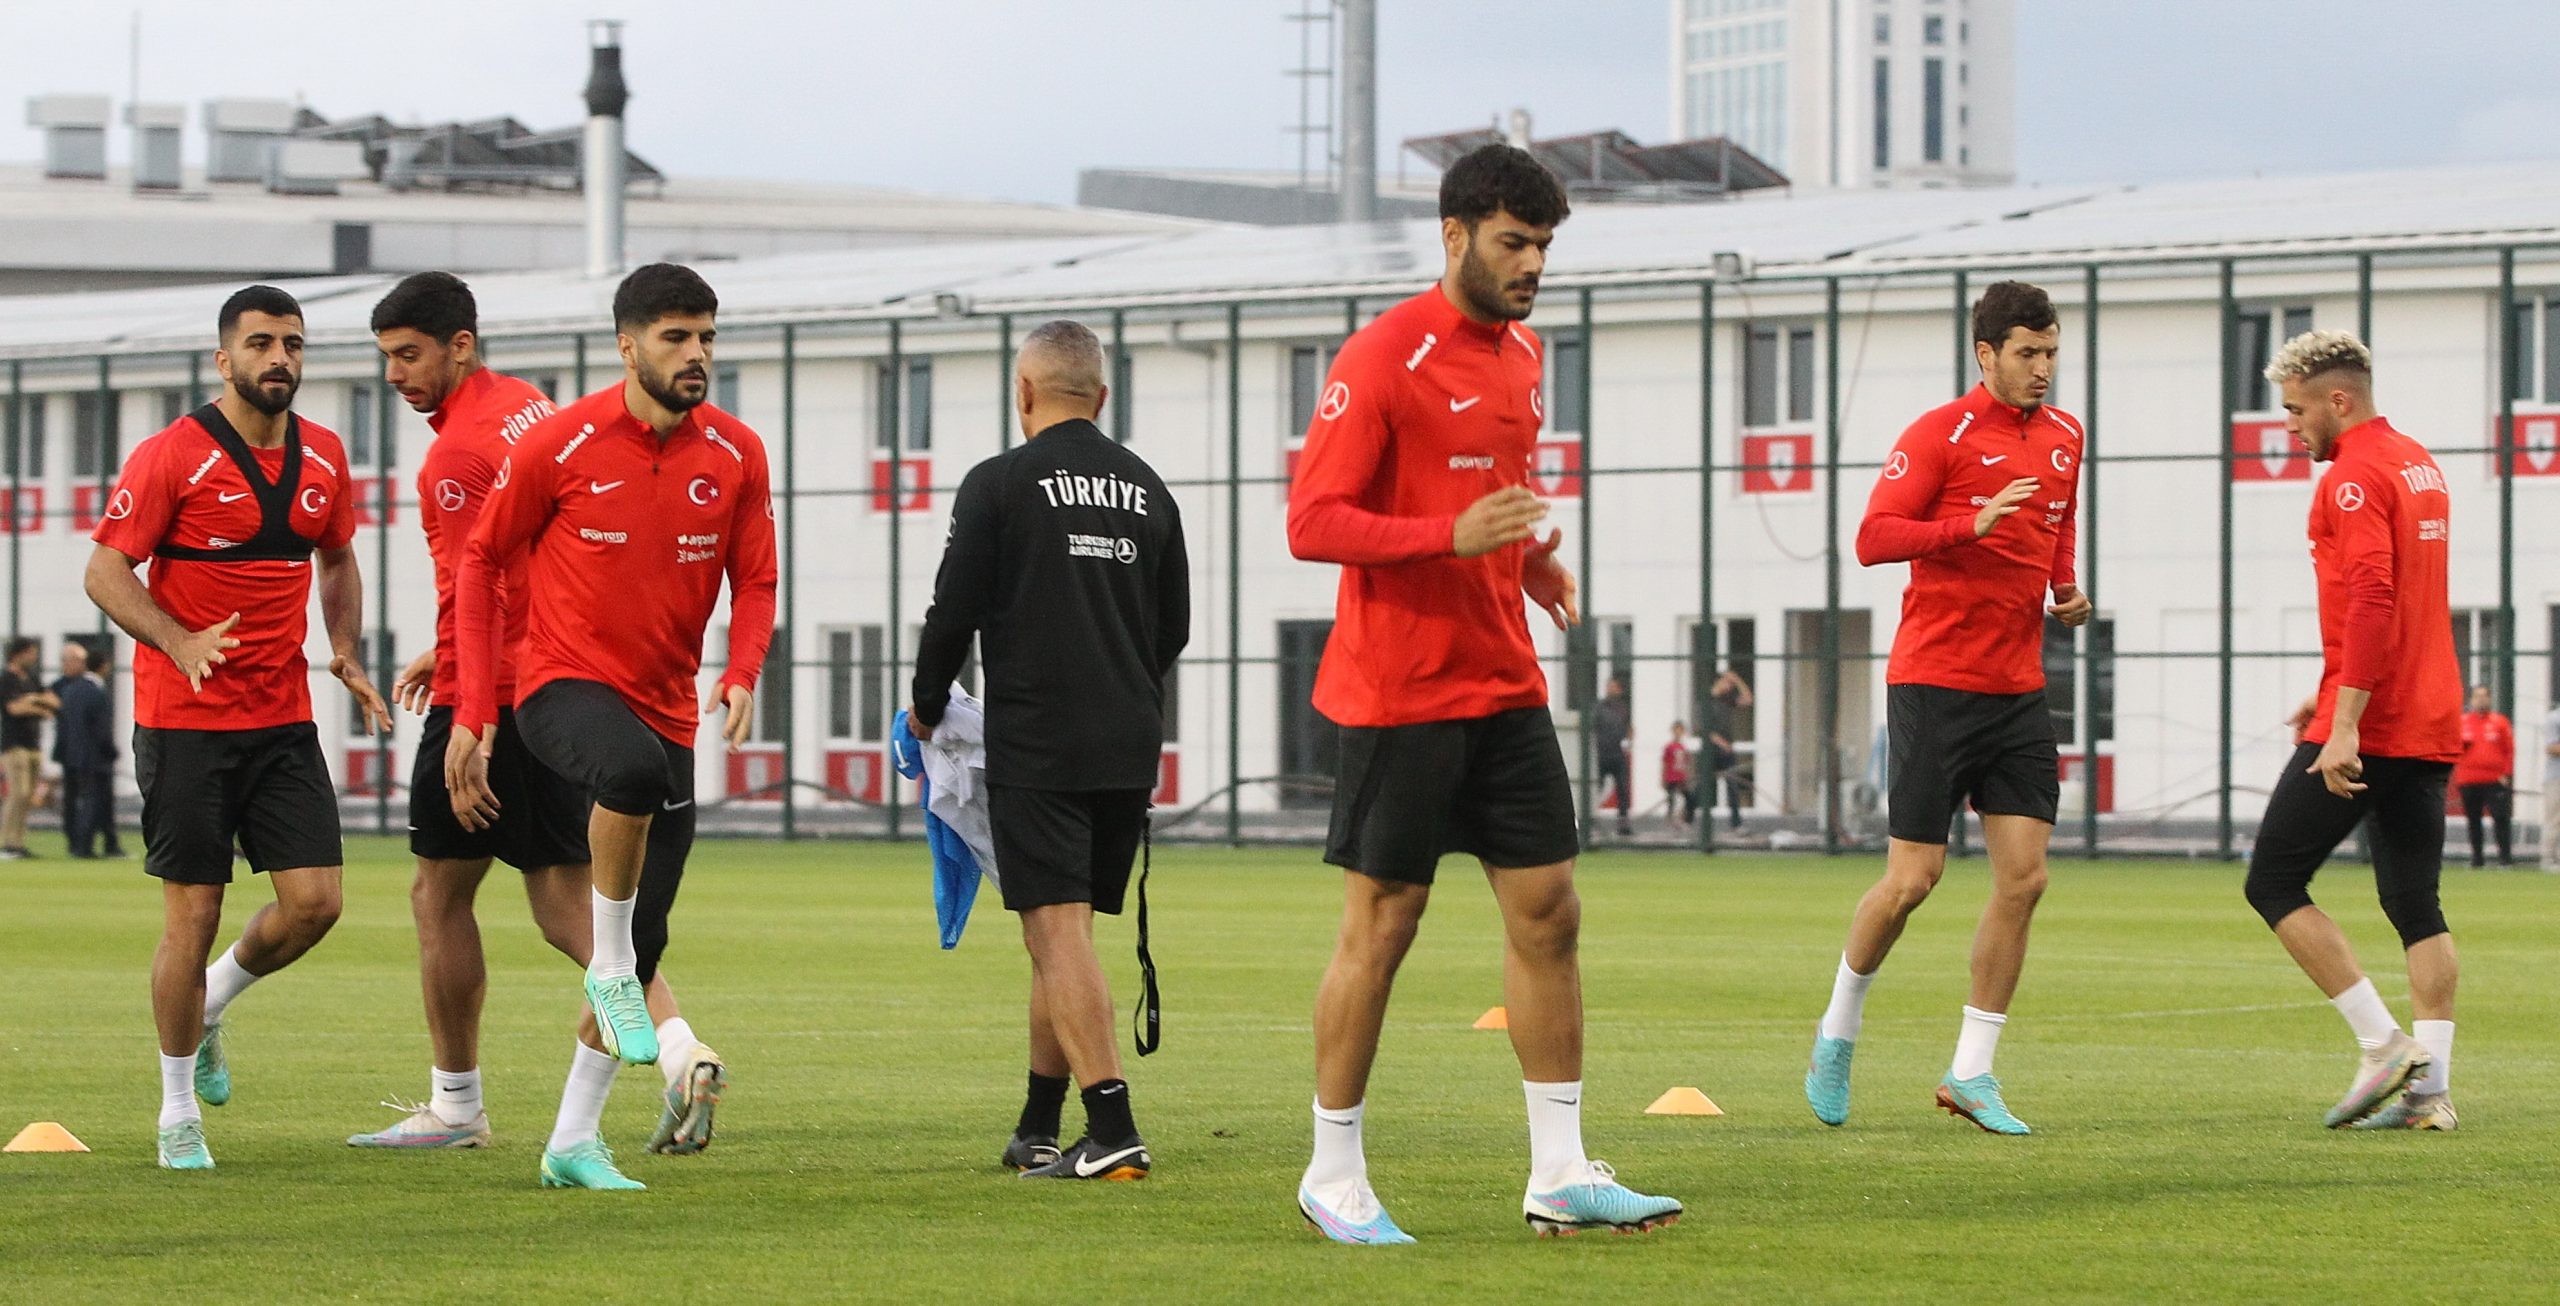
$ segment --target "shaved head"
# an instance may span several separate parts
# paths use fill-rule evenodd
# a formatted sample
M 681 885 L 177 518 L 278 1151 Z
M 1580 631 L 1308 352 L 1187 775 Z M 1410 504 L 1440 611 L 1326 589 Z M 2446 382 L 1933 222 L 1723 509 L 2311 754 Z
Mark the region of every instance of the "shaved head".
M 1104 395 L 1105 365 L 1103 345 L 1092 331 L 1073 320 L 1059 319 L 1042 324 L 1025 338 L 1017 358 L 1017 375 L 1031 387 L 1036 402 L 1066 402 L 1098 412 Z

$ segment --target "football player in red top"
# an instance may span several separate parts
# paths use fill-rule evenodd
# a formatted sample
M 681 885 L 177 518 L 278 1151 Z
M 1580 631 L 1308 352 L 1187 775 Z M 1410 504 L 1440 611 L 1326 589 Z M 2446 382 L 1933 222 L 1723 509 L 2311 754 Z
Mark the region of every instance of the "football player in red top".
M 315 574 L 336 676 L 354 696 L 365 730 L 389 729 L 388 712 L 361 664 L 362 584 L 352 543 L 355 493 L 338 437 L 290 411 L 303 371 L 303 317 L 297 301 L 277 287 L 250 286 L 229 297 L 218 318 L 220 397 L 137 446 L 124 464 L 85 574 L 88 596 L 136 641 L 134 768 L 143 799 L 148 872 L 164 881 L 164 931 L 153 963 L 152 996 L 162 1058 L 159 1164 L 174 1169 L 211 1169 L 197 1099 L 219 1107 L 231 1096 L 221 1022 L 225 1009 L 247 986 L 299 958 L 326 934 L 340 913 L 342 854 L 336 797 L 314 723 L 303 648 Z M 236 846 L 277 895 L 208 969 Z M 134 572 L 148 561 L 148 587 Z
M 2499 866 L 2512 866 L 2512 811 L 2515 744 L 2513 727 L 2509 718 L 2495 710 L 2492 690 L 2486 684 L 2473 687 L 2469 708 L 2462 718 L 2462 753 L 2451 776 L 2466 815 L 2473 868 L 2484 866 L 2484 814 L 2494 823 Z
M 1298 1198 L 1308 1223 L 1344 1243 L 1410 1242 L 1381 1208 L 1367 1178 L 1359 1122 L 1391 985 L 1423 912 L 1440 857 L 1469 852 L 1482 862 L 1506 924 L 1505 992 L 1510 1035 L 1523 1070 L 1533 1152 L 1524 1214 L 1541 1235 L 1591 1227 L 1650 1229 L 1678 1217 L 1679 1202 L 1632 1193 L 1584 1154 L 1580 1126 L 1582 1027 L 1574 864 L 1579 842 L 1566 770 L 1525 614 L 1524 595 L 1562 628 L 1578 620 L 1574 581 L 1555 556 L 1562 532 L 1533 538 L 1546 507 L 1527 486 L 1543 410 L 1541 344 L 1526 327 L 1555 227 L 1569 212 L 1563 188 L 1524 150 L 1493 144 L 1461 158 L 1442 178 L 1443 279 L 1352 335 L 1336 357 L 1291 488 L 1287 534 L 1297 558 L 1342 565 L 1337 618 L 1318 672 L 1313 704 L 1343 731 L 1326 861 L 1346 869 L 1343 928 L 1316 1002 L 1315 1150 Z
M 499 720 L 498 663 L 514 663 L 517 725 L 531 756 L 590 792 L 592 951 L 585 984 L 593 1023 L 582 1028 L 562 1106 L 540 1169 L 545 1186 L 640 1188 L 617 1169 L 600 1136 L 601 1112 L 619 1063 L 675 1062 L 653 1151 L 696 1152 L 707 1140 L 726 1071 L 679 1016 L 656 1026 L 644 995 L 668 943 L 668 920 L 696 829 L 693 744 L 700 718 L 726 710 L 725 742 L 734 750 L 754 725 L 754 690 L 773 633 L 778 561 L 764 445 L 746 424 L 708 404 L 717 296 L 693 270 L 664 262 L 635 269 L 616 290 L 613 309 L 625 380 L 572 403 L 525 434 L 499 465 L 492 496 L 466 544 L 457 592 L 460 683 L 446 761 L 448 794 L 464 829 L 485 828 L 501 811 L 489 774 Z M 705 633 L 725 579 L 731 597 L 727 669 L 698 709 L 694 695 Z M 506 648 L 507 610 L 520 601 L 531 609 L 521 645 Z M 530 552 L 522 593 L 503 579 Z
M 417 869 L 411 897 L 433 1059 L 429 1097 L 388 1128 L 349 1137 L 353 1146 L 406 1150 L 486 1146 L 490 1136 L 478 1059 L 478 1031 L 488 978 L 474 908 L 475 895 L 494 858 L 519 869 L 535 922 L 552 945 L 584 967 L 592 953 L 585 789 L 530 755 L 513 723 L 512 657 L 498 667 L 499 725 L 489 772 L 499 808 L 493 826 L 465 830 L 449 802 L 444 766 L 460 676 L 455 593 L 463 549 L 508 451 L 555 407 L 541 389 L 483 366 L 474 297 L 468 285 L 448 272 L 422 272 L 403 279 L 374 308 L 371 321 L 388 385 L 427 420 L 435 435 L 417 473 L 419 508 L 435 576 L 437 606 L 434 644 L 410 662 L 393 686 L 393 701 L 426 717 L 410 782 L 408 827 Z M 662 975 L 647 988 L 652 1015 L 663 1024 L 678 1011 Z M 512 651 L 522 643 L 526 605 L 513 605 L 504 642 Z M 510 572 L 506 583 L 521 591 L 524 568 Z M 662 1058 L 661 1068 L 672 1076 L 681 1069 L 676 1058 Z
M 1967 802 L 1980 814 L 1994 885 L 1974 940 L 1971 987 L 1952 1064 L 1937 1088 L 1938 1106 L 2000 1135 L 2030 1132 L 2007 1107 L 1991 1066 L 2021 970 L 2032 914 L 2047 881 L 2046 854 L 2059 803 L 2059 763 L 2042 670 L 2045 619 L 2077 627 L 2093 609 L 2076 584 L 2074 535 L 2083 432 L 2079 422 L 2047 403 L 2058 352 L 2059 320 L 2045 291 L 2023 282 L 1990 286 L 1972 309 L 1972 329 L 1981 385 L 1911 424 L 1889 453 L 1857 535 L 1858 559 L 1869 566 L 1908 561 L 1912 569 L 1887 671 L 1889 838 L 1885 874 L 1858 903 L 1804 1083 L 1816 1118 L 1836 1127 L 1847 1119 L 1851 1063 L 1868 985 L 1914 912 L 1943 876 L 1949 827 Z
M 2269 795 L 2246 878 L 2246 896 L 2286 949 L 2344 1017 L 2363 1052 L 2349 1090 L 2324 1120 L 2329 1127 L 2452 1129 L 2457 1125 L 2447 1092 L 2458 964 L 2437 892 L 2445 830 L 2444 790 L 2463 745 L 2462 692 L 2447 603 L 2450 501 L 2444 476 L 2426 449 L 2376 414 L 2370 351 L 2348 331 L 2312 331 L 2285 343 L 2265 375 L 2280 385 L 2288 429 L 2327 470 L 2313 493 L 2309 526 L 2323 648 L 2323 679 L 2291 719 L 2302 741 Z M 2367 827 L 2380 903 L 2405 947 L 2414 1023 L 2406 1033 L 2391 1016 L 2337 924 L 2314 904 L 2307 887 L 2328 856 L 2361 824 Z

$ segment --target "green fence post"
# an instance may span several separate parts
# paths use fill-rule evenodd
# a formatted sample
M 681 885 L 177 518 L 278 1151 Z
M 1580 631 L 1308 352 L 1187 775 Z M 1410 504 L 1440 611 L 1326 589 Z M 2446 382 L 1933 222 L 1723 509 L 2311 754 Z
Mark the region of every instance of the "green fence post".
M 1824 543 L 1825 603 L 1821 624 L 1818 702 L 1821 756 L 1817 779 L 1823 791 L 1820 798 L 1825 852 L 1840 852 L 1841 820 L 1839 748 L 1839 695 L 1841 690 L 1840 641 L 1842 577 L 1840 551 L 1840 379 L 1839 372 L 1840 280 L 1835 276 L 1825 278 L 1825 539 Z
M 796 693 L 800 664 L 793 650 L 801 633 L 797 614 L 796 483 L 796 324 L 785 324 L 782 330 L 782 470 L 780 555 L 782 559 L 785 698 L 787 705 L 783 726 L 783 752 L 782 837 L 789 841 L 797 838 L 797 729 L 799 701 Z
M 902 323 L 894 318 L 888 324 L 889 353 L 879 410 L 887 450 L 888 566 L 886 642 L 892 701 L 904 701 L 903 680 L 902 540 L 904 435 L 903 386 L 905 375 Z M 899 777 L 893 768 L 886 768 L 883 775 L 888 837 L 894 840 L 903 836 Z
M 2499 250 L 2499 296 L 2500 398 L 2496 462 L 2499 486 L 2499 556 L 2496 646 L 2493 669 L 2493 695 L 2498 711 L 2512 716 L 2514 700 L 2514 651 L 2516 646 L 2514 493 L 2515 487 L 2515 398 L 2522 375 L 2515 307 L 2515 249 L 2511 246 Z
M 1241 412 L 1241 302 L 1230 302 L 1227 307 L 1227 372 L 1228 496 L 1227 583 L 1228 618 L 1227 767 L 1227 840 L 1231 846 L 1241 843 L 1241 669 L 1242 665 L 1241 560 L 1243 503 Z
M 1714 755 L 1705 745 L 1713 703 L 1712 691 L 1718 672 L 1720 644 L 1714 594 L 1714 403 L 1715 283 L 1711 280 L 1700 283 L 1699 323 L 1700 409 L 1699 436 L 1699 625 L 1692 641 L 1693 688 L 1690 716 L 1701 740 L 1701 755 L 1711 761 Z M 1715 791 L 1717 779 L 1712 769 L 1701 775 L 1692 767 L 1692 786 L 1698 790 L 1696 832 L 1701 851 L 1715 852 Z
M 377 689 L 387 690 L 396 675 L 396 655 L 391 632 L 391 549 L 397 461 L 394 392 L 387 384 L 373 385 L 379 476 L 377 482 L 377 554 L 374 586 L 377 600 L 373 641 L 377 655 L 373 672 Z M 375 785 L 377 834 L 391 833 L 392 735 L 387 730 L 376 737 Z
M 2238 389 L 2237 326 L 2234 261 L 2226 257 L 2219 264 L 2220 361 L 2219 423 L 2215 433 L 2220 449 L 2220 488 L 2218 707 L 2218 779 L 2216 839 L 2217 856 L 2228 861 L 2234 854 L 2233 784 L 2234 706 L 2235 500 L 2233 482 L 2235 448 L 2232 436 Z
M 2080 467 L 2078 568 L 2083 591 L 2094 605 L 2090 623 L 2079 632 L 2081 705 L 2079 717 L 2083 739 L 2083 854 L 2094 859 L 2098 850 L 2099 765 L 2095 637 L 2099 612 L 2095 608 L 2100 572 L 2097 438 L 2099 401 L 2100 295 L 2098 266 L 2090 263 L 2084 270 L 2084 406 L 2082 414 L 2083 453 Z M 2111 642 L 2107 655 L 2112 676 L 2113 647 Z

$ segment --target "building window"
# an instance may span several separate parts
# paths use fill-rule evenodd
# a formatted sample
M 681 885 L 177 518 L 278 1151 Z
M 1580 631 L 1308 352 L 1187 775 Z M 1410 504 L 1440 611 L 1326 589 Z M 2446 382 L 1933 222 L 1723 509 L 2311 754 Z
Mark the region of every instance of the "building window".
M 882 741 L 890 714 L 889 703 L 895 700 L 888 682 L 892 672 L 885 658 L 885 628 L 877 624 L 866 624 L 851 631 L 853 657 L 850 690 L 843 707 L 851 713 L 849 736 L 861 742 L 874 743 Z
M 1890 15 L 1885 12 L 1879 12 L 1874 15 L 1874 42 L 1881 47 L 1890 43 Z
M 755 725 L 750 739 L 756 743 L 778 744 L 784 742 L 789 732 L 794 696 L 790 633 L 786 627 L 775 626 L 755 691 Z
M 824 652 L 826 738 L 832 741 L 852 740 L 855 736 L 856 696 L 855 630 L 846 628 L 831 628 L 821 633 Z
M 2450 613 L 2457 663 L 2466 691 L 2472 687 L 2497 684 L 2495 676 L 2500 663 L 2512 657 L 2512 642 L 2505 637 L 2497 609 L 2455 609 Z
M 2263 372 L 2283 342 L 2312 329 L 2313 315 L 2309 305 L 2245 308 L 2237 313 L 2235 323 L 2235 353 L 2232 400 L 2235 412 L 2264 413 L 2276 410 L 2275 393 Z
M 2113 618 L 2093 617 L 2086 626 L 2090 658 L 2090 732 L 2085 738 L 2080 732 L 2079 668 L 2072 629 L 2053 617 L 2046 618 L 2042 659 L 2047 683 L 2046 694 L 2057 743 L 2066 749 L 2113 740 L 2114 705 Z
M 1873 167 L 1881 173 L 1890 167 L 1889 134 L 1890 65 L 1888 59 L 1878 58 L 1874 63 L 1873 108 Z
M 7 468 L 26 481 L 40 481 L 45 474 L 47 434 L 45 417 L 49 406 L 48 395 L 22 395 L 19 401 L 15 421 L 8 428 L 8 446 L 5 452 Z
M 1585 430 L 1586 418 L 1583 405 L 1588 355 L 1578 331 L 1552 333 L 1546 337 L 1547 367 L 1544 395 L 1547 430 L 1559 434 L 1580 434 Z
M 723 365 L 715 369 L 712 391 L 714 407 L 734 416 L 739 413 L 741 383 L 741 368 L 736 365 Z
M 1123 347 L 1112 352 L 1108 402 L 1111 408 L 1109 431 L 1115 441 L 1126 445 L 1132 437 L 1134 353 Z
M 1936 163 L 1944 161 L 1943 60 L 1933 58 L 1923 61 L 1923 156 L 1925 162 Z
M 526 374 L 521 378 L 539 390 L 556 405 L 562 400 L 562 376 L 556 372 Z
M 932 357 L 911 355 L 903 360 L 905 387 L 900 394 L 890 362 L 880 363 L 876 381 L 878 412 L 875 424 L 877 449 L 885 453 L 897 451 L 897 431 L 903 427 L 906 452 L 925 452 L 931 450 Z
M 1315 418 L 1331 354 L 1331 347 L 1320 344 L 1300 344 L 1291 346 L 1288 352 L 1288 438 L 1293 445 L 1302 442 Z
M 1161 707 L 1162 741 L 1166 744 L 1178 743 L 1180 738 L 1180 690 L 1182 669 L 1178 662 L 1163 678 Z
M 1944 44 L 1944 21 L 1941 16 L 1931 15 L 1923 18 L 1923 44 L 1930 46 L 1939 46 Z
M 1764 428 L 1810 421 L 1814 414 L 1816 370 L 1814 329 L 1810 326 L 1754 325 L 1747 328 L 1744 373 L 1744 426 Z
M 113 404 L 105 401 L 97 390 L 84 390 L 73 394 L 73 475 L 77 478 L 97 480 L 111 470 L 109 449 L 113 442 Z
M 371 468 L 377 464 L 376 432 L 378 409 L 374 385 L 368 382 L 359 382 L 347 386 L 346 415 L 344 445 L 352 468 Z
M 161 430 L 173 425 L 190 411 L 189 392 L 182 388 L 168 388 L 159 393 L 158 411 Z

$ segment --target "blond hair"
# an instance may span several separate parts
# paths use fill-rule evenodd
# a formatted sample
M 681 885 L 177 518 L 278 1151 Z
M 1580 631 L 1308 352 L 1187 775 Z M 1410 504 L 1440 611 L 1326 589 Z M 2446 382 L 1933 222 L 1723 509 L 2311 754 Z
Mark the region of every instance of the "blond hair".
M 2334 371 L 2350 372 L 2370 382 L 2373 362 L 2369 348 L 2352 332 L 2341 330 L 2314 330 L 2295 337 L 2284 344 L 2263 373 L 2268 382 L 2279 384 L 2289 380 L 2305 380 Z

